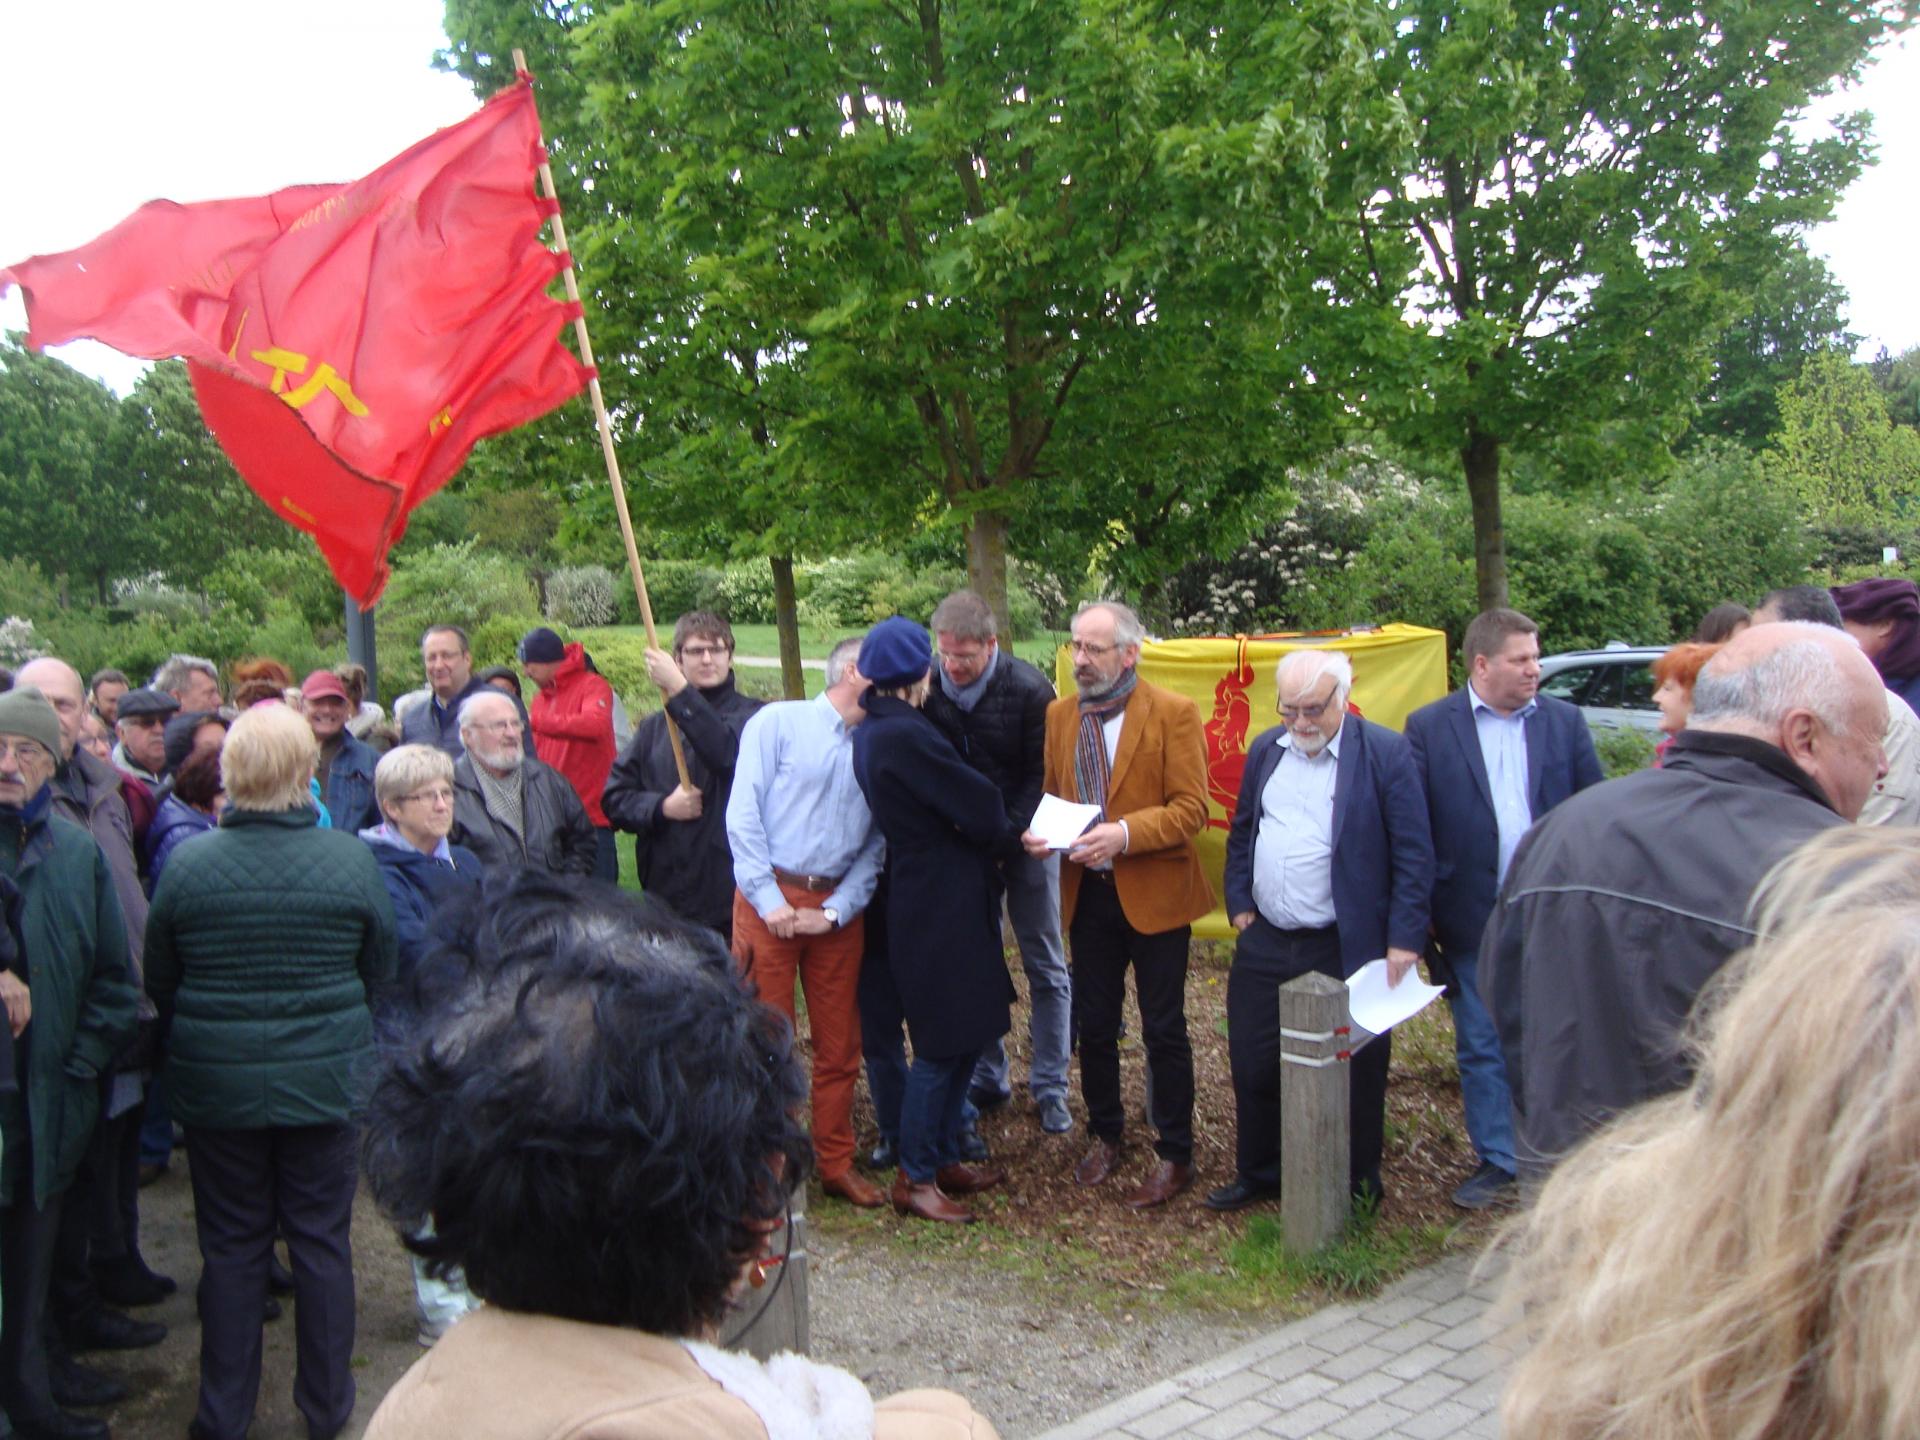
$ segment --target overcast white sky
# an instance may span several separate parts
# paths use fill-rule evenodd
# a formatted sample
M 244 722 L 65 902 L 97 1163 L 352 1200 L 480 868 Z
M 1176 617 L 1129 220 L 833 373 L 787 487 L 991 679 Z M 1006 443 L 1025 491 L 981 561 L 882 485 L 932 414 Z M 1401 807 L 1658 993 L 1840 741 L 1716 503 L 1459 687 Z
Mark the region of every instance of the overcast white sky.
M 151 199 L 196 200 L 261 193 L 296 183 L 344 181 L 366 173 L 427 134 L 468 114 L 476 103 L 464 82 L 430 68 L 432 51 L 443 45 L 441 0 L 331 0 L 325 5 L 283 5 L 254 0 L 65 0 L 62 4 L 13 5 L 4 25 L 11 60 L 0 88 L 0 130 L 8 157 L 8 192 L 0 209 L 0 264 L 77 247 Z M 1863 357 L 1883 344 L 1895 354 L 1920 343 L 1920 293 L 1911 264 L 1920 181 L 1920 39 L 1885 54 L 1861 86 L 1825 108 L 1872 110 L 1882 159 L 1845 197 L 1836 220 L 1816 233 L 1813 241 L 1852 296 L 1851 328 L 1864 336 Z M 82 341 L 53 353 L 125 392 L 144 366 L 97 345 Z M 25 309 L 16 290 L 0 303 L 0 328 L 25 329 Z

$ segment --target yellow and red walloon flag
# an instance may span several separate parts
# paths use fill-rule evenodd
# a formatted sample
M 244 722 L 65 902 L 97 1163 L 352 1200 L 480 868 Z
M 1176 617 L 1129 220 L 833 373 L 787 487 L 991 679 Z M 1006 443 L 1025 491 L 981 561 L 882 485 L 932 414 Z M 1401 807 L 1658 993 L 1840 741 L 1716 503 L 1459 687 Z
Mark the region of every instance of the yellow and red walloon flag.
M 534 179 L 543 154 L 530 82 L 524 76 L 464 122 L 441 130 L 360 181 L 295 187 L 261 197 L 189 204 L 155 200 L 82 248 L 0 269 L 0 294 L 14 282 L 25 292 L 33 349 L 86 336 L 143 359 L 185 357 L 206 422 L 248 484 L 288 522 L 314 535 L 344 589 L 364 608 L 385 588 L 387 552 L 403 533 L 411 511 L 454 475 L 477 440 L 537 418 L 582 390 L 592 374 L 558 340 L 574 309 L 546 293 L 568 259 L 544 246 L 539 233 L 554 205 L 536 194 Z

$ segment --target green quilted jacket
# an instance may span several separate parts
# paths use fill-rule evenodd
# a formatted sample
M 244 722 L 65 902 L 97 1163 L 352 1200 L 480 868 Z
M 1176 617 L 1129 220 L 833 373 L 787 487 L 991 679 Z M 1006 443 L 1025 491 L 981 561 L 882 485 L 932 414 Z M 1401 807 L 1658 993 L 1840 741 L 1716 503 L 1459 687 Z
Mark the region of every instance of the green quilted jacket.
M 368 997 L 396 970 L 396 926 L 390 901 L 369 847 L 353 835 L 316 828 L 317 812 L 306 808 L 282 812 L 228 810 L 215 831 L 177 849 L 166 866 L 149 914 L 145 952 L 147 988 L 170 1027 L 166 1085 L 173 1116 L 188 1127 L 247 1129 L 344 1123 L 355 1113 L 374 1038 Z

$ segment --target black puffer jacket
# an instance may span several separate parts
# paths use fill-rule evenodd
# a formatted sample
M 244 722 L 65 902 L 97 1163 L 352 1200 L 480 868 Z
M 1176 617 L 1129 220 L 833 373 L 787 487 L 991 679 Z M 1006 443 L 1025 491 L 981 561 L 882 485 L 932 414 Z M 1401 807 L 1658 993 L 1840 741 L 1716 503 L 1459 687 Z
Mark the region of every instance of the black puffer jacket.
M 948 737 L 964 759 L 994 783 L 1004 798 L 1008 817 L 1019 830 L 1026 830 L 1044 791 L 1046 709 L 1056 696 L 1053 687 L 1040 670 L 1002 646 L 986 689 L 971 712 L 964 711 L 944 693 L 937 670 L 922 712 Z

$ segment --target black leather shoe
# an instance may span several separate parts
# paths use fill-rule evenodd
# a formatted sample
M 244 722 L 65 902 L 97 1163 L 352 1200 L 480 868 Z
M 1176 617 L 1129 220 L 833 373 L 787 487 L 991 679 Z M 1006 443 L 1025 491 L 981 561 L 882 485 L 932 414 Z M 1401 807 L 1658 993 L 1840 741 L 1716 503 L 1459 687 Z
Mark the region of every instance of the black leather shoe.
M 283 1312 L 283 1307 L 279 1298 L 269 1294 L 265 1299 L 263 1313 L 263 1322 L 271 1322 L 281 1319 Z
M 172 1278 L 154 1273 L 138 1254 L 130 1254 L 113 1261 L 92 1267 L 92 1276 L 100 1295 L 111 1304 L 123 1307 L 139 1307 L 158 1303 L 176 1291 L 178 1285 Z
M 1204 1197 L 1203 1204 L 1210 1209 L 1223 1212 L 1236 1211 L 1265 1200 L 1279 1198 L 1280 1186 L 1256 1185 L 1242 1178 L 1237 1178 L 1231 1182 L 1213 1190 Z
M 157 1346 L 167 1337 L 167 1328 L 161 1324 L 140 1320 L 103 1305 L 89 1311 L 64 1326 L 63 1331 L 68 1349 L 74 1352 L 102 1350 L 133 1350 Z
M 82 1365 L 65 1355 L 48 1354 L 50 1390 L 56 1403 L 63 1408 L 82 1409 L 114 1405 L 128 1398 L 130 1389 L 115 1377 Z
M 971 1164 L 980 1164 L 990 1160 L 990 1150 L 985 1140 L 978 1134 L 977 1130 L 969 1130 L 961 1133 L 956 1147 L 962 1160 Z
M 13 1434 L 20 1440 L 110 1440 L 110 1430 L 106 1422 L 95 1417 L 78 1415 L 64 1410 L 56 1410 L 49 1415 L 38 1420 L 14 1419 Z
M 882 1138 L 871 1150 L 866 1159 L 867 1168 L 877 1171 L 897 1169 L 897 1150 L 892 1142 Z

